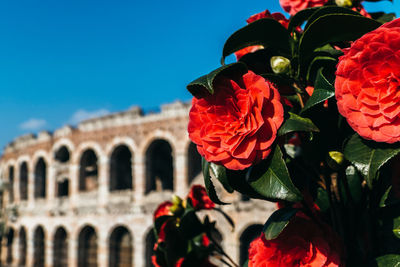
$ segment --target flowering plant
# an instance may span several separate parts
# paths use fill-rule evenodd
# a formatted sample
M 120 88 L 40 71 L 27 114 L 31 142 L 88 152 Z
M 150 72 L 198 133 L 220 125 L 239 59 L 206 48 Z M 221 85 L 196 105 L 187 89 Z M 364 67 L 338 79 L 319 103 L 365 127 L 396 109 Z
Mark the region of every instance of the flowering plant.
M 278 203 L 278 209 L 267 219 L 261 234 L 250 244 L 248 266 L 396 266 L 400 263 L 400 175 L 400 19 L 395 19 L 393 14 L 367 12 L 362 5 L 362 1 L 350 0 L 280 0 L 281 5 L 291 16 L 288 20 L 281 14 L 265 11 L 250 18 L 247 25 L 230 36 L 223 47 L 222 66 L 186 86 L 193 96 L 188 132 L 203 159 L 203 174 L 207 192 L 213 203 L 227 205 L 217 194 L 214 185 L 218 181 L 229 194 L 236 191 L 249 197 Z M 232 54 L 236 55 L 235 63 L 225 64 L 225 59 Z

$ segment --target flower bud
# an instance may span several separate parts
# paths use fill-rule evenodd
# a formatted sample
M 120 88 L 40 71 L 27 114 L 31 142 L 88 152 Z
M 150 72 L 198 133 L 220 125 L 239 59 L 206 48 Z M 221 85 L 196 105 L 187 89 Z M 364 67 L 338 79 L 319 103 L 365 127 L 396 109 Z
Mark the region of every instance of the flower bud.
M 353 6 L 353 4 L 352 0 L 335 0 L 336 5 L 340 7 L 348 7 L 348 8 Z
M 273 56 L 270 61 L 273 72 L 277 74 L 284 74 L 290 71 L 290 60 L 284 57 L 280 56 Z
M 183 208 L 183 203 L 182 199 L 178 196 L 177 195 L 173 195 L 172 198 L 172 203 L 173 205 L 169 208 L 171 212 L 175 215 L 178 215 L 183 211 L 184 207 Z
M 344 156 L 341 152 L 335 151 L 331 151 L 328 153 L 327 162 L 328 166 L 334 170 L 340 170 L 343 166 L 345 162 L 345 160 Z

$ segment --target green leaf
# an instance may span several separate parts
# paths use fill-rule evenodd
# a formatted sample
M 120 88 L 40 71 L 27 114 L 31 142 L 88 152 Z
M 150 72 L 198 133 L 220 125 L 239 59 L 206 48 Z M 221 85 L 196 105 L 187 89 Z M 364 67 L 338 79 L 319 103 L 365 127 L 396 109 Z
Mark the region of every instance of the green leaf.
M 385 192 L 380 201 L 379 206 L 379 207 L 383 208 L 386 207 L 386 200 L 388 199 L 390 192 L 392 188 L 392 186 L 389 186 L 387 190 Z
M 398 238 L 400 239 L 400 217 L 398 217 L 394 219 L 393 222 L 393 230 L 392 230 L 394 235 Z
M 180 219 L 179 228 L 178 228 L 181 235 L 187 239 L 190 239 L 198 235 L 204 231 L 204 229 L 203 225 L 200 221 L 196 214 L 196 212 L 192 209 L 187 209 Z
M 348 8 L 341 7 L 335 6 L 326 6 L 321 8 L 312 14 L 309 18 L 306 25 L 305 25 L 304 29 L 307 30 L 310 25 L 316 20 L 322 16 L 329 14 L 350 14 L 358 16 L 361 16 L 361 14 Z
M 400 255 L 393 254 L 389 254 L 387 255 L 381 256 L 375 259 L 377 267 L 400 267 Z
M 232 34 L 227 40 L 224 46 L 223 51 L 223 55 L 222 62 L 224 61 L 225 57 L 241 49 L 245 48 L 249 46 L 257 45 L 261 45 L 266 48 L 271 48 L 289 57 L 291 54 L 290 42 L 291 38 L 289 33 L 286 28 L 282 26 L 279 22 L 273 19 L 268 18 L 264 18 L 251 23 Z
M 361 138 L 358 134 L 354 134 L 350 139 L 345 146 L 344 152 L 345 156 L 349 161 L 353 163 L 356 168 L 362 173 L 369 187 L 372 188 L 372 183 L 377 177 L 378 170 L 388 161 L 395 156 L 400 152 L 400 145 L 398 144 L 390 145 L 382 143 L 378 143 L 371 141 L 367 141 Z
M 278 145 L 276 146 L 269 158 L 252 167 L 248 173 L 247 179 L 250 186 L 261 195 L 269 199 L 273 199 L 286 200 L 292 202 L 296 202 L 301 200 L 302 196 L 299 190 L 294 185 L 291 179 L 281 151 Z
M 289 223 L 290 220 L 298 211 L 299 210 L 291 207 L 286 207 L 277 210 L 270 216 L 264 226 L 263 231 L 264 235 L 267 240 L 271 240 L 277 238 L 279 235 L 286 227 Z
M 310 18 L 311 15 L 321 8 L 322 7 L 314 7 L 310 8 L 304 9 L 296 13 L 290 20 L 288 28 L 289 32 L 292 32 L 296 27 L 300 26 L 306 21 Z
M 210 163 L 210 169 L 214 176 L 215 177 L 218 179 L 223 186 L 226 191 L 230 193 L 233 193 L 233 188 L 231 187 L 227 178 L 226 168 L 224 166 L 218 165 L 214 163 Z
M 316 204 L 320 209 L 323 212 L 327 211 L 330 207 L 329 195 L 328 195 L 327 191 L 320 187 L 317 190 L 317 196 L 315 202 Z
M 382 24 L 376 21 L 359 15 L 343 14 L 327 14 L 313 21 L 305 31 L 300 40 L 299 48 L 300 68 L 308 67 L 309 61 L 315 49 L 329 43 L 344 41 L 353 41 L 359 38 L 363 35 L 381 26 Z
M 338 61 L 336 60 L 338 59 L 328 56 L 316 56 L 311 62 L 309 67 L 307 71 L 306 79 L 309 81 L 310 81 L 315 78 L 321 68 L 325 68 L 332 67 L 332 69 L 336 67 Z M 316 71 L 316 75 L 315 73 Z
M 361 187 L 362 179 L 354 166 L 348 166 L 345 171 L 348 185 L 351 196 L 355 204 L 360 204 L 362 199 L 362 185 Z
M 301 112 L 302 113 L 307 110 L 316 105 L 334 96 L 335 94 L 335 89 L 333 85 L 329 82 L 323 74 L 322 70 L 321 68 L 318 72 L 314 86 L 314 91 L 310 98 L 309 98 Z
M 234 63 L 223 66 L 193 81 L 187 85 L 188 91 L 194 96 L 203 96 L 205 93 L 214 94 L 215 90 L 214 83 L 217 77 L 221 75 L 228 76 L 232 76 L 238 74 L 243 74 L 247 72 L 247 68 L 245 64 L 238 62 L 239 63 Z
M 224 205 L 228 204 L 221 201 L 219 199 L 215 190 L 215 188 L 211 180 L 210 171 L 210 163 L 208 162 L 203 158 L 202 159 L 202 168 L 205 185 L 205 186 L 207 193 L 212 201 L 217 204 Z
M 278 135 L 280 136 L 291 132 L 301 131 L 310 132 L 319 132 L 319 130 L 312 121 L 308 118 L 304 118 L 296 114 L 289 112 L 289 119 L 288 117 L 278 131 Z

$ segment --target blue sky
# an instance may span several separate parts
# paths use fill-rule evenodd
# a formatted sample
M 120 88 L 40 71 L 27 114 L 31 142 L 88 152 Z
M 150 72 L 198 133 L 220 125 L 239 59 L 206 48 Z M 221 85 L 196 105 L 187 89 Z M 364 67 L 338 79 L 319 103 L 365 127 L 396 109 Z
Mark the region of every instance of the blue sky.
M 0 148 L 21 134 L 43 130 L 54 130 L 65 124 L 74 124 L 83 118 L 126 109 L 133 105 L 140 105 L 146 110 L 155 110 L 160 104 L 178 100 L 187 100 L 191 98 L 185 87 L 187 83 L 219 66 L 219 61 L 224 40 L 233 32 L 246 24 L 245 20 L 251 15 L 267 9 L 271 11 L 282 11 L 277 0 L 257 0 L 249 2 L 230 0 L 175 1 L 99 0 L 1 0 L 0 5 L 0 124 L 4 126 L 0 134 Z M 367 11 L 382 10 L 396 12 L 399 16 L 400 4 L 398 0 L 394 2 L 366 3 Z

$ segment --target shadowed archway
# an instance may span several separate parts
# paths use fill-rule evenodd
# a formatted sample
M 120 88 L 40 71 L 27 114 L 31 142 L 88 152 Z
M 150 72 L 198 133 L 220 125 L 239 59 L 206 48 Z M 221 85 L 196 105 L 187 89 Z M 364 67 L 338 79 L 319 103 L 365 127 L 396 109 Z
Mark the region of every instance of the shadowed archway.
M 131 267 L 133 258 L 133 240 L 131 234 L 127 228 L 119 226 L 121 227 L 116 227 L 110 236 L 109 245 L 109 266 L 122 267 Z
M 79 235 L 78 246 L 78 267 L 97 267 L 97 253 L 98 255 L 97 235 L 93 227 L 87 226 L 86 225 L 81 231 Z

